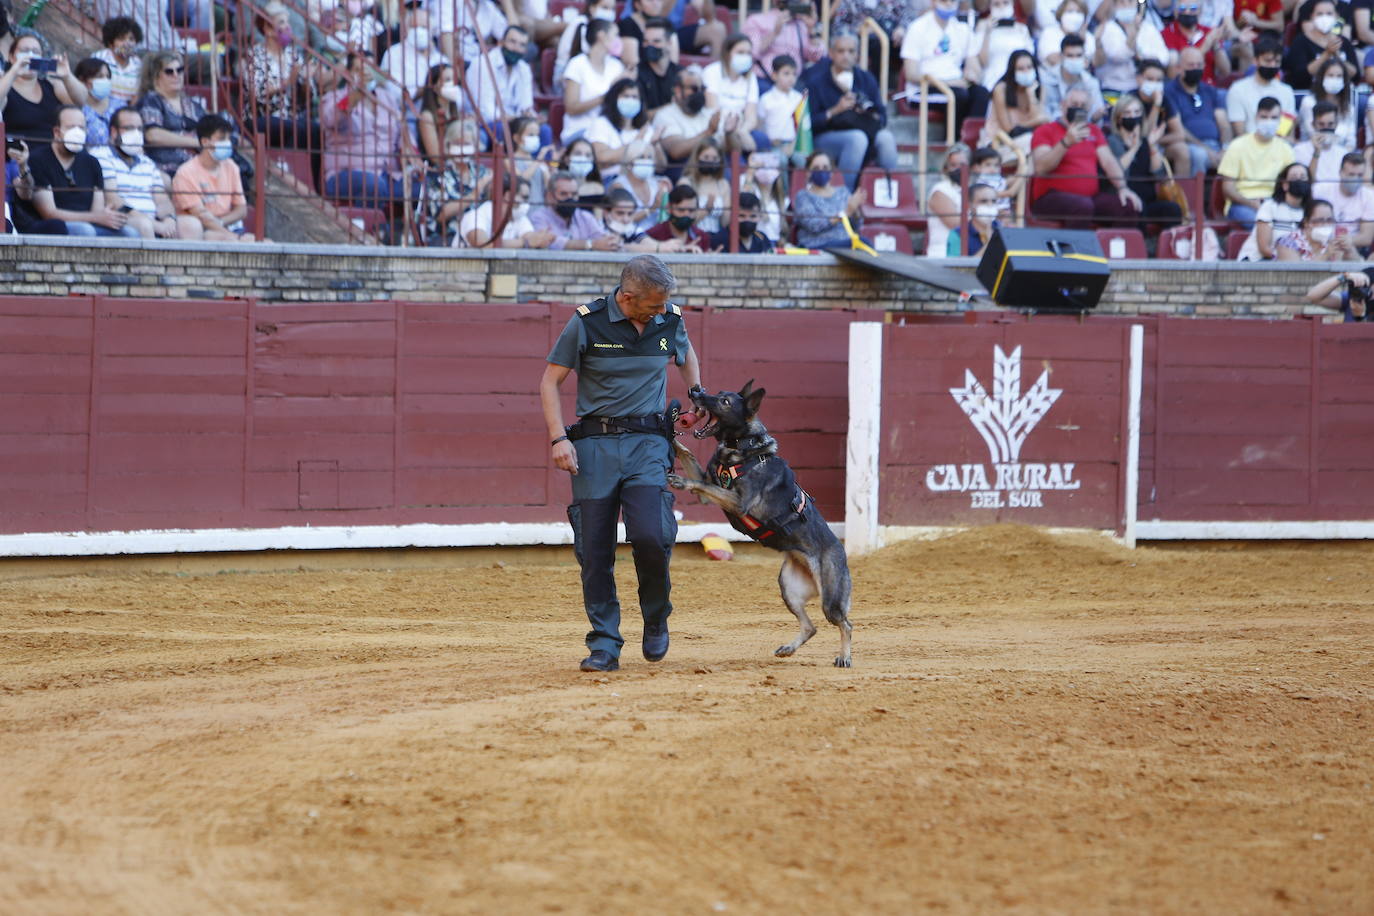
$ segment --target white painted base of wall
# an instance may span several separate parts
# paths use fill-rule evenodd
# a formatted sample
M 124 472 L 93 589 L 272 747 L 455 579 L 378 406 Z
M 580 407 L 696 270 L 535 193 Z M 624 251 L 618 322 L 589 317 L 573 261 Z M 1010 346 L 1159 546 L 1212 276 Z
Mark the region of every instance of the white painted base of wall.
M 1136 522 L 1136 538 L 1142 540 L 1190 540 L 1313 539 L 1317 540 L 1366 539 L 1374 538 L 1374 521 L 1238 522 L 1156 521 Z
M 877 531 L 878 547 L 884 547 L 908 540 L 934 540 L 983 526 L 880 526 Z M 1115 532 L 1107 530 L 1059 527 L 1046 527 L 1039 529 L 1051 535 L 1080 534 L 1098 535 L 1119 544 L 1125 544 L 1125 539 L 1116 536 Z
M 52 556 L 85 556 L 276 550 L 312 550 L 435 547 L 493 547 L 572 544 L 572 529 L 565 523 L 489 524 L 455 525 L 422 524 L 395 526 L 286 527 L 271 529 L 206 529 L 39 533 L 0 536 L 0 556 L 29 557 Z M 723 519 L 717 524 L 689 523 L 679 525 L 677 543 L 698 543 L 706 534 L 716 534 L 730 541 L 749 541 Z M 843 540 L 844 524 L 831 523 L 832 530 Z M 624 525 L 618 526 L 619 541 L 625 542 Z

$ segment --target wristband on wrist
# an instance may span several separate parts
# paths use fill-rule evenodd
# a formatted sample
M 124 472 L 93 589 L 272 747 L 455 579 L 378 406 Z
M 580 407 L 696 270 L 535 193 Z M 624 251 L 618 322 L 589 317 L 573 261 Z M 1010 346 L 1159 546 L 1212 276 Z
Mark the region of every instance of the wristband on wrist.
M 569 441 L 569 436 L 565 434 L 560 436 L 556 438 L 551 441 L 551 446 L 563 441 Z

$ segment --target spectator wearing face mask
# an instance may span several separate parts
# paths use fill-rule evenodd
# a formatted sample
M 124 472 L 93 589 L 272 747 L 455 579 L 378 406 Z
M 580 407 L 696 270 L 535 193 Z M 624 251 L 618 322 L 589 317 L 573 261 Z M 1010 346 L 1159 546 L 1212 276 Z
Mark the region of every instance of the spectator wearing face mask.
M 560 142 L 568 144 L 582 136 L 596 119 L 606 91 L 620 79 L 625 71 L 624 65 L 611 52 L 611 42 L 619 40 L 614 23 L 595 18 L 588 25 L 586 31 L 588 49 L 570 61 L 563 77 L 563 91 L 565 114 Z
M 119 236 L 138 238 L 138 233 L 128 222 L 127 215 L 109 206 L 105 198 L 103 172 L 97 160 L 86 150 L 84 116 L 79 107 L 63 106 L 58 112 L 57 124 L 50 133 L 51 142 L 33 152 L 29 163 L 33 180 L 32 204 L 41 219 L 63 221 L 70 236 Z
M 1287 83 L 1295 90 L 1307 90 L 1328 62 L 1334 60 L 1341 62 L 1348 78 L 1353 79 L 1358 72 L 1359 60 L 1352 41 L 1336 28 L 1341 23 L 1334 0 L 1308 0 L 1297 11 L 1299 27 L 1283 57 L 1282 64 Z
M 792 61 L 794 70 L 818 61 L 825 53 L 823 43 L 812 35 L 818 19 L 814 4 L 808 0 L 789 0 L 768 10 L 752 14 L 745 21 L 741 31 L 752 40 L 757 59 L 764 69 L 771 72 L 777 69 L 776 59 L 785 55 Z
M 971 212 L 962 229 L 956 228 L 949 233 L 944 254 L 949 257 L 958 257 L 962 255 L 962 232 L 967 231 L 969 240 L 967 256 L 979 255 L 983 248 L 1001 226 L 998 217 L 1001 212 L 996 189 L 987 184 L 973 184 L 969 192 Z
M 706 66 L 702 72 L 703 84 L 707 94 L 707 105 L 723 112 L 722 127 L 729 147 L 747 153 L 757 149 L 768 149 L 771 145 L 765 131 L 761 130 L 758 117 L 759 85 L 755 75 L 751 42 L 744 34 L 736 34 L 727 38 L 722 47 L 721 59 Z
M 40 74 L 29 65 L 33 58 L 43 56 L 42 43 L 36 35 L 28 34 L 16 38 L 10 48 L 9 66 L 0 76 L 0 104 L 7 136 L 20 137 L 46 142 L 51 135 L 60 108 L 66 105 L 83 106 L 87 101 L 87 88 L 70 70 L 65 55 L 58 56 L 56 72 Z
M 530 198 L 535 201 L 542 200 L 550 170 L 549 162 L 553 152 L 552 144 L 544 144 L 539 121 L 532 116 L 513 119 L 510 126 L 513 146 L 512 167 L 516 175 L 530 183 Z
M 805 99 L 802 93 L 796 90 L 797 74 L 797 64 L 789 55 L 779 55 L 773 59 L 773 87 L 760 96 L 759 108 L 764 130 L 768 137 L 771 145 L 785 157 L 789 158 L 793 155 L 797 133 L 796 113 Z
M 673 102 L 673 89 L 680 66 L 669 57 L 672 24 L 666 19 L 656 18 L 648 21 L 644 28 L 640 51 L 641 61 L 635 72 L 643 106 L 652 119 L 659 110 Z
M 1165 84 L 1164 95 L 1170 106 L 1178 115 L 1193 172 L 1214 170 L 1220 162 L 1222 149 L 1232 139 L 1231 126 L 1219 101 L 1218 90 L 1203 79 L 1203 55 L 1196 47 L 1186 47 L 1179 52 L 1180 75 Z
M 648 238 L 636 219 L 636 202 L 632 196 L 622 188 L 615 188 L 607 193 L 604 223 L 607 232 L 614 234 L 622 240 L 623 250 L 634 252 L 653 252 L 658 250 L 660 245 L 658 241 Z
M 1248 230 L 1255 224 L 1257 214 L 1276 178 L 1294 159 L 1292 147 L 1277 137 L 1281 114 L 1280 103 L 1272 97 L 1259 100 L 1254 131 L 1237 137 L 1228 145 L 1217 170 L 1223 181 L 1223 192 L 1228 204 L 1227 215 L 1229 220 Z
M 1295 161 L 1306 165 L 1313 181 L 1314 195 L 1328 200 L 1335 194 L 1339 184 L 1343 158 L 1353 150 L 1341 141 L 1336 128 L 1337 112 L 1334 103 L 1322 101 L 1316 104 L 1313 117 L 1313 129 L 1308 138 L 1294 146 Z
M 92 56 L 105 62 L 110 66 L 112 81 L 111 99 L 125 106 L 137 97 L 142 60 L 137 48 L 143 44 L 143 32 L 137 21 L 130 17 L 121 16 L 107 20 L 102 26 L 102 48 Z
M 495 0 L 430 0 L 428 7 L 438 39 L 439 48 L 446 60 L 475 61 L 484 51 L 488 43 L 498 43 L 510 23 L 500 3 Z M 423 5 L 421 0 L 408 0 L 407 5 Z
M 1146 136 L 1155 137 L 1157 128 L 1163 128 L 1154 142 L 1159 150 L 1169 159 L 1174 175 L 1179 178 L 1190 177 L 1194 172 L 1194 165 L 1179 114 L 1164 92 L 1165 82 L 1165 69 L 1163 63 L 1157 60 L 1141 60 L 1137 65 L 1137 86 L 1130 94 L 1143 104 L 1145 122 L 1143 129 Z
M 460 118 L 464 100 L 462 87 L 455 83 L 455 69 L 447 64 L 437 64 L 430 69 L 418 100 L 417 132 L 420 143 L 420 149 L 429 164 L 435 167 L 442 167 L 445 154 L 444 141 L 448 126 Z
M 743 254 L 772 253 L 775 248 L 775 242 L 760 230 L 761 203 L 757 195 L 750 192 L 741 192 L 739 196 L 739 226 L 738 253 Z M 729 252 L 729 226 L 724 226 L 710 236 L 710 244 L 713 249 Z
M 1173 21 L 1162 30 L 1161 34 L 1166 46 L 1176 56 L 1185 48 L 1196 48 L 1203 57 L 1203 82 L 1214 86 L 1218 79 L 1226 80 L 1231 74 L 1230 58 L 1225 48 L 1226 39 L 1232 35 L 1230 20 L 1225 20 L 1221 27 L 1211 28 L 1201 23 L 1200 18 L 1202 6 L 1201 0 L 1180 0 L 1175 7 Z
M 1087 8 L 1081 0 L 1062 0 L 1051 14 L 1051 21 L 1042 25 L 1036 44 L 1036 54 L 1042 65 L 1048 68 L 1058 67 L 1062 56 L 1062 44 L 1065 37 L 1072 35 L 1081 39 L 1086 61 L 1090 63 L 1096 58 L 1096 39 L 1092 31 L 1087 25 Z M 1044 0 L 1037 7 L 1037 11 L 1044 9 L 1045 4 Z
M 630 79 L 621 79 L 606 92 L 601 116 L 589 129 L 585 138 L 592 143 L 597 164 L 605 181 L 613 181 L 636 160 L 645 159 L 654 160 L 657 143 L 656 130 L 648 123 L 648 115 L 642 108 L 638 84 Z
M 978 50 L 972 29 L 958 17 L 959 0 L 934 0 L 931 9 L 912 23 L 901 46 L 900 52 L 908 92 L 913 99 L 917 97 L 922 77 L 927 75 L 945 82 L 955 97 L 952 123 L 961 123 L 966 116 L 983 117 L 986 109 L 989 93 L 979 80 Z M 932 99 L 940 98 L 932 92 Z
M 740 185 L 741 193 L 748 191 L 760 199 L 760 218 L 759 231 L 773 241 L 783 239 L 783 215 L 787 212 L 789 201 L 779 165 L 784 161 L 775 150 L 752 153 L 747 162 L 747 168 Z
M 479 113 L 490 138 L 503 139 L 503 124 L 514 116 L 534 116 L 533 89 L 533 78 L 530 66 L 524 59 L 530 40 L 528 33 L 521 26 L 513 25 L 507 28 L 499 46 L 491 49 L 485 56 L 469 63 L 466 73 L 466 83 L 475 98 Z
M 1007 71 L 1007 66 L 1013 53 L 1020 51 L 1033 54 L 1035 45 L 1028 28 L 1017 20 L 1013 0 L 992 0 L 987 16 L 979 20 L 975 31 L 973 44 L 978 48 L 977 57 L 982 85 L 991 92 Z
M 679 184 L 668 196 L 668 215 L 666 220 L 652 227 L 645 233 L 646 237 L 660 243 L 656 251 L 683 253 L 701 253 L 712 251 L 709 236 L 697 227 L 698 203 L 698 192 L 689 185 Z
M 1167 60 L 1169 53 L 1158 28 L 1146 17 L 1146 7 L 1133 0 L 1104 0 L 1104 6 L 1111 7 L 1112 15 L 1099 23 L 1095 33 L 1102 53 L 1101 59 L 1096 66 L 1095 73 L 1104 90 L 1110 92 L 1125 93 L 1135 89 L 1136 61 L 1142 59 Z
M 561 86 L 564 72 L 570 60 L 584 52 L 588 46 L 586 35 L 586 27 L 592 20 L 616 21 L 616 0 L 590 0 L 587 5 L 586 14 L 578 14 L 567 26 L 562 33 L 557 47 L 552 82 L 556 86 Z
M 1282 113 L 1296 118 L 1297 110 L 1293 88 L 1280 79 L 1282 46 L 1276 38 L 1264 35 L 1255 44 L 1256 72 L 1234 82 L 1228 89 L 1226 99 L 1227 117 L 1231 123 L 1233 134 L 1238 138 L 1255 130 L 1259 102 L 1266 97 L 1276 100 Z
M 401 21 L 401 40 L 387 49 L 381 60 L 380 69 L 389 75 L 392 81 L 403 88 L 411 98 L 417 96 L 431 68 L 439 64 L 451 64 L 450 59 L 436 48 L 429 27 L 429 16 L 425 10 L 417 7 L 407 10 Z
M 1305 165 L 1295 162 L 1284 168 L 1273 182 L 1272 195 L 1263 201 L 1257 211 L 1253 232 L 1238 252 L 1238 260 L 1267 260 L 1276 257 L 1275 245 L 1278 239 L 1298 228 L 1312 196 L 1309 174 Z
M 991 115 L 988 119 L 980 145 L 991 145 L 997 131 L 1004 133 L 1025 152 L 1029 153 L 1031 135 L 1035 128 L 1050 121 L 1042 100 L 1042 89 L 1034 57 L 1027 49 L 1017 49 L 1007 60 L 1003 76 L 993 87 Z
M 716 136 L 721 120 L 720 111 L 706 108 L 706 96 L 700 74 L 695 67 L 679 70 L 673 93 L 673 103 L 659 110 L 654 119 L 654 127 L 659 128 L 660 142 L 666 156 L 668 178 L 674 178 L 702 140 Z
M 592 142 L 584 137 L 574 141 L 565 148 L 559 164 L 559 169 L 573 175 L 578 182 L 578 199 L 583 202 L 592 201 L 598 204 L 605 194 L 605 184 L 595 158 L 595 151 Z
M 499 244 L 501 248 L 545 249 L 554 241 L 553 231 L 536 229 L 530 219 L 531 188 L 528 181 L 522 178 L 517 180 L 517 188 L 514 202 L 506 216 L 506 221 Z M 487 245 L 491 241 L 492 229 L 493 201 L 487 200 L 464 213 L 452 243 L 453 247 L 479 247 Z M 509 177 L 505 183 L 509 192 Z
M 815 149 L 826 151 L 834 168 L 839 170 L 850 190 L 856 188 L 863 165 L 872 160 L 884 171 L 897 169 L 897 151 L 895 138 L 887 126 L 886 102 L 881 96 L 877 81 L 869 71 L 856 69 L 858 50 L 857 38 L 852 34 L 834 33 L 829 41 L 829 55 L 807 69 L 801 78 L 807 92 Z M 980 93 L 985 107 L 986 91 L 976 84 L 967 87 L 970 99 Z
M 141 117 L 136 109 L 123 107 L 112 116 L 110 145 L 94 152 L 102 170 L 107 205 L 116 211 L 128 207 L 128 223 L 145 239 L 160 238 L 194 240 L 203 238 L 203 227 L 198 219 L 190 215 L 177 215 L 169 192 L 170 178 L 143 153 L 144 136 Z
M 612 187 L 629 194 L 635 205 L 633 217 L 639 231 L 643 232 L 660 222 L 666 210 L 667 195 L 672 188 L 671 182 L 656 172 L 656 165 L 653 156 L 641 156 L 621 170 Z
M 401 99 L 394 87 L 381 85 L 371 71 L 369 60 L 365 54 L 354 52 L 347 57 L 348 79 L 338 88 L 325 95 L 320 104 L 321 121 L 325 134 L 323 169 L 325 176 L 325 195 L 332 199 L 346 201 L 352 206 L 385 208 L 405 197 L 398 154 L 401 140 Z
M 1279 238 L 1276 244 L 1276 256 L 1278 261 L 1330 262 L 1358 260 L 1358 255 L 1350 235 L 1338 233 L 1332 206 L 1328 201 L 1313 199 L 1305 204 L 1303 216 L 1298 228 Z
M 620 44 L 613 47 L 613 54 L 622 60 L 628 71 L 638 67 L 643 57 L 641 53 L 648 23 L 670 12 L 670 0 L 632 0 L 628 14 L 617 22 Z M 674 35 L 665 49 L 671 58 L 677 59 L 679 50 L 676 35 Z
M 1106 106 L 1099 82 L 1088 70 L 1084 39 L 1075 34 L 1068 34 L 1062 40 L 1060 46 L 1061 52 L 1058 66 L 1046 68 L 1042 74 L 1044 104 L 1048 118 L 1057 119 L 1062 114 L 1062 100 L 1070 89 L 1081 89 L 1088 97 L 1089 121 L 1097 122 L 1106 112 Z
M 87 145 L 94 150 L 108 145 L 110 136 L 110 118 L 123 104 L 111 99 L 112 83 L 109 66 L 103 61 L 93 58 L 86 58 L 77 64 L 75 75 L 87 89 L 87 101 L 82 107 L 86 121 Z
M 1330 60 L 1325 64 L 1311 90 L 1302 100 L 1299 111 L 1300 135 L 1309 139 L 1313 133 L 1314 110 L 1317 105 L 1324 102 L 1333 105 L 1336 111 L 1335 128 L 1336 139 L 1342 145 L 1354 149 L 1357 138 L 1357 106 L 1342 61 Z
M 619 251 L 624 244 L 619 236 L 608 232 L 588 207 L 578 204 L 578 180 L 566 171 L 558 171 L 551 177 L 547 191 L 545 206 L 536 208 L 529 215 L 535 229 L 548 231 L 554 236 L 548 247 L 554 250 L 581 251 Z
M 291 12 L 284 3 L 274 0 L 264 6 L 256 21 L 262 40 L 251 47 L 244 72 L 246 96 L 253 101 L 251 111 L 257 131 L 266 133 L 268 146 L 288 148 L 318 150 L 320 146 L 320 126 L 309 117 L 309 105 L 320 74 L 318 63 L 305 57 L 291 22 Z
M 1137 220 L 1143 208 L 1140 198 L 1128 185 L 1119 161 L 1112 153 L 1101 130 L 1087 121 L 1086 94 L 1080 89 L 1072 89 L 1065 95 L 1062 119 L 1036 127 L 1031 143 L 1034 176 L 1030 192 L 1032 214 L 1038 219 L 1059 221 L 1069 228 L 1091 229 L 1094 222 L 1108 226 L 1132 225 Z M 1107 191 L 1099 181 L 1099 174 L 1104 175 Z
M 178 213 L 192 216 L 200 222 L 205 240 L 241 241 L 254 242 L 254 236 L 242 225 L 247 209 L 239 168 L 232 158 L 231 125 L 219 115 L 212 114 L 202 117 L 195 128 L 201 144 L 199 153 L 179 166 L 172 182 L 173 201 Z
M 1357 249 L 1366 250 L 1374 241 L 1374 190 L 1366 180 L 1367 166 L 1361 153 L 1352 152 L 1346 154 L 1342 161 L 1338 188 L 1333 191 L 1329 189 L 1322 196 L 1332 203 L 1338 227 L 1351 236 Z
M 431 167 L 427 170 L 420 198 L 419 215 L 421 235 L 427 245 L 442 246 L 450 244 L 456 232 L 457 221 L 464 212 L 486 198 L 491 180 L 491 170 L 477 160 L 478 146 L 478 128 L 473 120 L 465 119 L 451 122 L 446 132 L 444 165 L 440 170 Z
M 963 198 L 962 182 L 963 170 L 970 167 L 970 150 L 964 143 L 954 143 L 948 150 L 941 165 L 940 180 L 929 190 L 925 208 L 930 215 L 926 236 L 926 257 L 945 257 L 948 234 L 959 226 Z
M 702 142 L 688 163 L 679 182 L 679 186 L 690 186 L 696 189 L 698 209 L 697 227 L 708 235 L 715 232 L 728 220 L 731 193 L 729 183 L 724 177 L 724 155 L 721 145 L 712 138 Z
M 851 194 L 843 185 L 837 186 L 832 183 L 833 162 L 824 151 L 817 150 L 808 158 L 807 167 L 809 173 L 807 186 L 797 194 L 794 210 L 798 244 L 807 248 L 851 248 L 852 240 L 844 224 L 844 218 L 848 219 L 851 228 L 857 233 L 862 224 L 861 208 L 866 199 L 866 192 L 861 188 Z
M 29 166 L 30 154 L 28 141 L 16 138 L 14 142 L 6 145 L 4 208 L 6 220 L 0 227 L 0 233 L 16 232 L 26 234 L 67 235 L 66 224 L 61 220 L 41 218 L 33 207 L 34 181 L 32 172 Z

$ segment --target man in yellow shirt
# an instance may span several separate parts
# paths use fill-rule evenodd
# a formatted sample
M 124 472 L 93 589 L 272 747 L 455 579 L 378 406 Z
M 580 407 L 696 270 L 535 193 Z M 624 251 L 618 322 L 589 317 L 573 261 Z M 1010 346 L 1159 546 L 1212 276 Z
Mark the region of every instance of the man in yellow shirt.
M 196 131 L 201 151 L 177 169 L 172 181 L 172 196 L 177 212 L 197 218 L 204 228 L 204 240 L 254 241 L 254 237 L 242 231 L 242 222 L 248 212 L 238 165 L 232 161 L 231 125 L 219 115 L 209 114 L 197 121 Z
M 1218 173 L 1223 179 L 1223 192 L 1229 204 L 1227 218 L 1249 230 L 1253 229 L 1257 211 L 1264 199 L 1272 195 L 1275 182 L 1281 171 L 1294 161 L 1294 153 L 1288 142 L 1277 137 L 1281 116 L 1280 102 L 1272 97 L 1265 97 L 1258 102 L 1255 131 L 1235 138 L 1227 148 L 1218 167 Z

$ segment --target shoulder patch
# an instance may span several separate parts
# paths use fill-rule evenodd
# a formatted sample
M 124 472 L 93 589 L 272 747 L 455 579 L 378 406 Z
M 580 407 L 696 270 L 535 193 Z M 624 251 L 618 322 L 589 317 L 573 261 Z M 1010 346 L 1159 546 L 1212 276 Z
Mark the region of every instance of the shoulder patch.
M 576 309 L 577 313 L 584 316 L 590 314 L 591 310 L 588 306 L 584 304 Z
M 674 303 L 669 302 L 667 306 L 667 311 L 680 317 L 682 313 L 680 307 Z
M 585 317 L 591 314 L 605 309 L 607 304 L 607 298 L 603 297 L 580 306 L 575 311 L 580 315 Z

